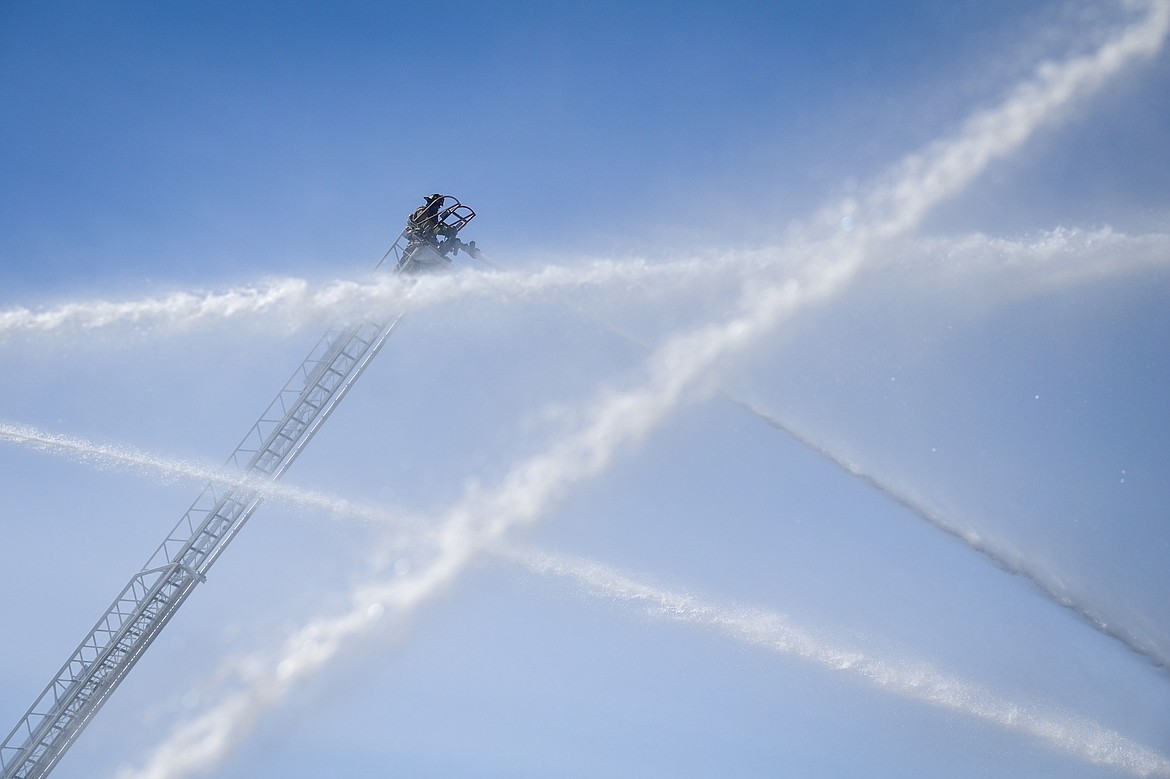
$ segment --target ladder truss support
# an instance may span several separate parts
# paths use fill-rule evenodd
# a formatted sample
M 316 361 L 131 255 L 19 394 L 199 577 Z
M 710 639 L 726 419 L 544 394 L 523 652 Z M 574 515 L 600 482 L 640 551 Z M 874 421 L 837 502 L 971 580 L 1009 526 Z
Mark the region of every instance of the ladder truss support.
M 135 574 L 0 747 L 1 779 L 40 779 L 47 775 L 185 600 L 264 499 L 256 481 L 274 481 L 280 478 L 316 433 L 401 321 L 401 315 L 385 321 L 370 321 L 325 334 L 227 460 L 244 476 L 240 485 L 208 484 L 141 570 Z

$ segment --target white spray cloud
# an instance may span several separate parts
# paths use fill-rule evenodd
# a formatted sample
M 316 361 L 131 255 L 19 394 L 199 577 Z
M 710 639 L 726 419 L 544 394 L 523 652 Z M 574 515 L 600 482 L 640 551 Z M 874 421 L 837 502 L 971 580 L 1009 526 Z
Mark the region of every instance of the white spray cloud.
M 169 482 L 178 479 L 240 488 L 295 506 L 324 512 L 339 518 L 355 519 L 410 531 L 415 542 L 427 534 L 420 522 L 399 510 L 363 505 L 339 496 L 311 491 L 253 476 L 237 470 L 157 455 L 132 448 L 51 433 L 32 426 L 0 422 L 0 440 L 30 446 L 41 451 L 61 455 L 101 468 L 114 468 L 153 476 Z M 1152 636 L 1134 629 L 1127 621 L 1107 617 L 1104 610 L 1082 594 L 1071 593 L 1063 577 L 1037 566 L 1022 553 L 1005 542 L 963 524 L 936 509 L 923 500 L 887 482 L 854 461 L 836 453 L 759 406 L 723 389 L 720 394 L 772 427 L 784 433 L 936 527 L 957 538 L 1007 572 L 1026 578 L 1053 602 L 1078 614 L 1097 630 L 1117 640 L 1160 667 L 1170 667 L 1170 657 Z M 964 251 L 970 251 L 973 245 L 985 248 L 996 247 L 996 254 L 1002 253 L 1001 240 L 964 241 Z M 1035 244 L 1023 248 L 1028 254 L 1036 251 Z M 1008 249 L 1019 249 L 1019 244 L 1007 243 Z
M 1043 711 L 998 697 L 980 686 L 955 677 L 925 664 L 885 659 L 838 647 L 792 624 L 784 615 L 743 605 L 708 603 L 688 594 L 663 589 L 635 579 L 601 563 L 568 556 L 515 549 L 499 549 L 496 553 L 537 573 L 572 579 L 594 596 L 623 601 L 655 617 L 686 622 L 715 630 L 728 637 L 784 655 L 790 655 L 861 678 L 887 692 L 945 708 L 1039 739 L 1091 763 L 1118 768 L 1137 776 L 1170 776 L 1170 759 L 1111 730 L 1078 716 Z
M 962 284 L 965 291 L 973 281 L 986 280 L 1014 288 L 1024 285 L 1016 294 L 1034 294 L 1061 287 L 1090 282 L 1123 274 L 1170 266 L 1170 234 L 1160 233 L 1129 235 L 1110 227 L 1093 230 L 1063 227 L 1044 231 L 1025 239 L 1011 239 L 980 234 L 942 238 L 916 238 L 907 246 L 915 269 Z
M 899 301 L 918 294 L 935 300 L 945 298 L 948 309 L 954 312 L 966 311 L 976 314 L 1017 301 L 1107 279 L 1121 279 L 1170 269 L 1170 233 L 1151 233 L 1132 235 L 1108 227 L 1092 230 L 1062 227 L 1015 239 L 975 234 L 937 238 L 916 237 L 892 247 L 881 256 L 881 274 L 870 274 L 866 281 L 874 288 L 884 288 Z
M 704 604 L 693 597 L 656 588 L 593 561 L 496 546 L 493 553 L 540 573 L 574 579 L 593 595 L 633 602 L 649 613 L 717 629 L 732 638 L 865 677 L 887 691 L 956 710 L 1050 742 L 1092 762 L 1117 766 L 1143 777 L 1168 773 L 1170 762 L 1114 732 L 1079 718 L 1043 714 L 993 697 L 974 685 L 954 679 L 928 667 L 872 658 L 857 652 L 838 649 L 789 624 L 781 615 L 740 606 Z M 231 745 L 232 730 L 285 697 L 290 683 L 321 668 L 342 649 L 347 637 L 367 630 L 388 607 L 406 608 L 422 589 L 418 582 L 398 581 L 363 589 L 355 600 L 355 608 L 340 618 L 313 624 L 289 638 L 280 657 L 265 659 L 255 657 L 235 661 L 246 670 L 247 685 L 219 702 L 214 710 L 188 723 L 167 742 L 172 749 L 158 760 L 185 773 L 210 765 Z M 0 423 L 0 440 L 27 444 L 46 451 L 76 457 L 85 462 L 161 475 L 271 491 L 269 496 L 340 515 L 384 521 L 390 512 L 360 507 L 345 499 L 244 478 L 239 473 L 47 433 L 34 428 Z M 871 479 L 855 466 L 835 459 L 843 467 L 862 478 Z
M 312 621 L 287 642 L 275 667 L 282 670 L 210 707 L 202 716 L 179 728 L 156 749 L 142 769 L 120 772 L 121 779 L 172 779 L 214 766 L 246 733 L 263 710 L 285 699 L 293 684 L 327 665 L 348 642 L 368 632 L 372 617 L 389 608 L 404 616 L 445 588 L 478 552 L 515 526 L 536 520 L 569 486 L 602 473 L 618 452 L 639 442 L 707 379 L 720 361 L 772 329 L 798 309 L 825 299 L 849 282 L 876 243 L 896 238 L 915 226 L 931 206 L 958 192 L 994 159 L 1016 150 L 1040 127 L 1076 99 L 1086 97 L 1130 63 L 1158 51 L 1170 23 L 1170 2 L 1152 3 L 1142 20 L 1110 39 L 1093 54 L 1041 66 L 1034 77 L 1017 87 L 1005 102 L 976 116 L 956 135 L 903 162 L 893 182 L 878 188 L 854 214 L 858 228 L 825 241 L 804 241 L 793 248 L 811 259 L 802 272 L 783 283 L 747 290 L 739 310 L 727 320 L 675 336 L 648 358 L 644 379 L 640 386 L 606 392 L 582 409 L 580 427 L 552 445 L 546 452 L 518 463 L 494 490 L 472 489 L 443 517 L 433 558 L 405 577 L 368 582 L 354 590 L 348 612 Z M 842 207 L 826 212 L 834 226 L 840 222 Z
M 508 271 L 494 264 L 491 273 L 469 268 L 455 274 L 415 277 L 386 275 L 366 281 L 336 280 L 318 286 L 303 278 L 275 278 L 253 285 L 208 292 L 175 291 L 164 295 L 137 299 L 75 301 L 43 309 L 19 307 L 0 310 L 0 342 L 20 336 L 55 333 L 91 333 L 120 327 L 162 336 L 228 321 L 268 322 L 268 326 L 287 331 L 318 322 L 419 310 L 475 298 L 527 299 L 562 291 L 580 292 L 618 288 L 628 292 L 639 287 L 661 295 L 665 282 L 683 287 L 709 284 L 712 279 L 746 278 L 763 271 L 785 271 L 792 266 L 795 252 L 771 249 L 735 250 L 712 255 L 654 262 L 643 258 L 592 261 L 573 266 L 551 265 L 531 271 Z M 1170 236 L 1159 234 L 1129 236 L 1106 227 L 1095 232 L 1063 227 L 1025 241 L 975 235 L 943 239 L 909 238 L 882 257 L 882 262 L 910 262 L 930 276 L 968 283 L 974 278 L 993 285 L 1000 297 L 1019 294 L 1026 288 L 1047 289 L 1138 269 L 1170 265 Z M 856 205 L 848 202 L 842 208 L 854 214 Z M 1028 282 L 1022 288 L 1018 276 Z
M 0 311 L 0 336 L 25 331 L 43 332 L 67 329 L 93 330 L 119 324 L 159 327 L 186 328 L 201 320 L 224 319 L 273 310 L 301 308 L 312 303 L 305 279 L 274 279 L 257 286 L 238 287 L 219 292 L 197 293 L 178 291 L 161 296 L 122 301 L 96 300 L 72 302 L 42 310 L 17 307 Z
M 1127 27 L 1091 53 L 1061 61 L 1045 61 L 1038 66 L 1033 77 L 1018 84 L 1004 103 L 970 116 L 959 136 L 934 142 L 925 151 L 905 158 L 893 173 L 891 180 L 856 205 L 850 204 L 847 215 L 859 225 L 886 237 L 901 234 L 915 226 L 932 207 L 962 190 L 972 178 L 972 172 L 984 169 L 989 163 L 1024 144 L 1039 126 L 1060 116 L 1084 96 L 1094 93 L 1128 67 L 1159 52 L 1170 29 L 1170 2 L 1155 0 L 1147 3 L 1125 3 L 1143 13 L 1141 20 Z M 827 215 L 834 223 L 843 217 L 838 211 Z
M 303 508 L 326 512 L 331 515 L 405 527 L 411 524 L 397 512 L 365 506 L 344 498 L 285 485 L 227 467 L 208 465 L 146 453 L 129 447 L 97 443 L 81 438 L 50 433 L 28 425 L 15 425 L 0 421 L 0 441 L 26 445 L 42 451 L 74 458 L 90 465 L 153 475 L 166 481 L 182 480 L 209 483 L 238 488 Z
M 266 318 L 284 328 L 327 319 L 374 316 L 413 310 L 472 297 L 499 296 L 522 298 L 562 290 L 651 282 L 666 279 L 706 278 L 725 271 L 733 258 L 724 255 L 658 262 L 637 258 L 621 260 L 597 260 L 573 267 L 550 265 L 532 272 L 466 270 L 455 274 L 415 276 L 382 275 L 365 282 L 338 279 L 316 289 L 304 278 L 277 278 L 254 285 L 200 293 L 179 291 L 160 296 L 120 301 L 98 300 L 72 302 L 40 310 L 21 306 L 0 311 L 0 341 L 20 334 L 65 331 L 86 332 L 123 325 L 162 333 L 183 331 L 199 325 L 229 320 Z

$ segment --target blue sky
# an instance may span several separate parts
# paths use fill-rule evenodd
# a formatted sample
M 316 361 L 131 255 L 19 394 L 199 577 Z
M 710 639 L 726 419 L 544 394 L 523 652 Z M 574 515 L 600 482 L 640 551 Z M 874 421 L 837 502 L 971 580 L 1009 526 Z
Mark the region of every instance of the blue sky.
M 1106 631 L 1170 652 L 1167 412 L 1170 170 L 1170 63 L 1164 50 L 1131 63 L 1035 121 L 1026 140 L 979 166 L 948 196 L 897 166 L 974 131 L 964 122 L 1038 79 L 1038 63 L 1089 55 L 1142 15 L 1103 3 L 750 3 L 202 5 L 195 9 L 131 3 L 0 8 L 0 312 L 270 285 L 274 277 L 305 278 L 312 292 L 341 279 L 362 282 L 424 192 L 453 192 L 480 212 L 467 233 L 517 277 L 468 285 L 415 311 L 284 481 L 435 523 L 506 488 L 511 473 L 588 429 L 591 409 L 656 382 L 658 360 L 680 376 L 698 348 L 671 359 L 670 345 L 720 328 L 788 279 L 842 278 L 702 366 L 684 392 L 618 433 L 603 468 L 567 477 L 503 542 L 602 565 L 735 616 L 765 611 L 816 637 L 817 652 L 774 651 L 685 610 L 650 616 L 654 600 L 478 554 L 408 613 L 385 618 L 269 700 L 256 691 L 301 631 L 346 611 L 368 582 L 423 580 L 443 554 L 394 546 L 390 529 L 275 498 L 261 510 L 56 771 L 55 776 L 135 776 L 182 727 L 247 689 L 259 703 L 209 769 L 156 776 L 394 772 L 432 776 L 777 776 L 1125 776 L 1135 771 L 1085 760 L 1075 749 L 909 692 L 922 666 L 1066 726 L 1084 742 L 1105 729 L 1163 756 L 1170 754 L 1170 676 Z M 331 320 L 348 307 L 0 332 L 0 421 L 207 465 L 222 461 Z M 0 545 L 0 588 L 8 605 L 0 651 L 0 718 L 15 723 L 100 613 L 196 496 L 199 481 L 0 442 L 6 543 Z M 660 276 L 511 295 L 548 264 L 582 273 L 602 260 L 663 269 Z M 878 240 L 884 183 L 917 182 L 899 203 L 929 205 L 912 227 Z M 888 684 L 824 660 L 831 648 L 880 659 L 898 672 Z M 670 270 L 693 257 L 726 271 Z M 1053 598 L 1093 611 L 1106 632 Z

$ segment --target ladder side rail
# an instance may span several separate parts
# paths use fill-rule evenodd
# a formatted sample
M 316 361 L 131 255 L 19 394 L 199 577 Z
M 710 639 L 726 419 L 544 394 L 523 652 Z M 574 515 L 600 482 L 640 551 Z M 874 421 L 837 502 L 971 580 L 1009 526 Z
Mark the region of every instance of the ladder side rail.
M 197 585 L 206 572 L 263 501 L 259 492 L 243 492 L 239 485 L 224 487 L 210 482 L 140 572 L 134 576 L 57 675 L 0 746 L 1 779 L 39 779 L 47 775 Z M 276 481 L 283 475 L 379 351 L 404 315 L 400 314 L 385 322 L 365 322 L 339 334 L 326 333 L 227 460 L 238 467 L 247 456 L 246 473 L 261 473 Z M 398 264 L 390 270 L 397 274 L 409 244 L 403 231 L 377 266 L 393 253 Z
M 14 765 L 11 775 L 16 779 L 40 779 L 47 776 L 110 695 L 125 677 L 130 669 L 193 590 L 199 579 L 194 573 L 175 566 L 179 579 L 170 581 L 173 591 L 157 615 L 146 624 L 143 634 L 146 638 L 135 641 L 124 653 L 127 659 L 109 666 L 109 672 L 88 684 L 86 697 L 75 702 L 69 716 L 54 723 L 54 732 L 43 737 L 41 742 L 30 746 L 20 765 Z
M 248 472 L 257 458 L 268 447 L 275 432 L 290 416 L 288 396 L 294 393 L 300 399 L 305 393 L 307 380 L 330 353 L 337 339 L 331 332 L 320 339 L 267 408 L 226 461 Z M 145 568 L 158 568 L 182 558 L 189 551 L 191 540 L 197 537 L 214 517 L 225 498 L 231 496 L 237 488 L 212 483 L 206 485 L 199 496 L 148 560 Z M 249 445 L 252 440 L 259 440 L 254 446 Z M 218 493 L 225 490 L 224 496 Z
M 120 649 L 125 651 L 132 647 L 136 636 L 127 639 L 136 625 L 150 621 L 152 606 L 167 602 L 171 596 L 166 590 L 178 564 L 167 569 L 142 571 L 133 577 L 114 602 L 4 742 L 3 750 L 10 753 L 4 761 L 4 778 L 31 776 L 23 768 L 30 766 L 50 749 L 63 732 L 67 731 L 78 710 L 100 685 L 103 677 L 117 666 L 117 660 L 111 661 L 111 655 Z M 19 746 L 12 743 L 23 732 L 27 735 Z M 133 604 L 132 608 L 126 610 L 126 604 Z
M 182 568 L 182 582 L 174 582 L 175 589 L 165 606 L 150 623 L 142 638 L 136 642 L 126 657 L 103 682 L 95 692 L 92 702 L 81 711 L 72 726 L 68 728 L 32 772 L 19 779 L 42 779 L 47 776 L 115 690 L 165 626 L 203 578 L 193 572 Z
M 248 471 L 262 470 L 275 482 L 288 469 L 379 351 L 405 315 L 399 314 L 388 322 L 364 322 L 339 335 L 318 362 L 319 367 L 307 375 L 300 402 L 286 413 L 284 425 L 273 429 L 268 438 L 270 443 L 256 452 L 248 465 Z M 254 511 L 254 507 L 228 528 L 221 543 L 216 546 L 202 563 L 189 562 L 201 575 L 208 569 Z M 293 419 L 304 425 L 294 436 L 286 436 L 287 445 L 283 445 L 279 455 L 266 462 L 263 456 L 272 450 L 272 444 L 283 432 Z M 349 347 L 355 344 L 361 345 L 355 354 Z M 289 383 L 296 381 L 299 371 Z
M 367 344 L 361 341 L 359 335 L 360 327 L 355 327 L 345 332 L 335 340 L 328 353 L 306 383 L 292 408 L 288 410 L 280 422 L 270 430 L 259 450 L 255 452 L 244 469 L 249 473 L 259 472 L 269 476 L 277 469 L 304 434 L 314 419 L 353 366 L 355 362 L 348 349 L 356 345 L 360 353 Z
M 168 547 L 182 528 L 196 525 L 191 515 L 205 511 L 198 505 L 216 492 L 216 485 L 209 485 L 152 558 L 152 563 L 164 560 L 190 572 L 190 585 L 177 603 L 167 594 L 159 611 L 149 610 L 170 578 L 161 576 L 150 591 L 137 599 L 137 607 L 128 613 L 119 607 L 142 576 L 158 567 L 137 574 L 8 738 L 0 753 L 24 730 L 30 734 L 11 765 L 5 765 L 4 779 L 34 776 L 20 771 L 22 767 L 44 757 L 47 772 L 116 686 L 165 623 L 261 502 L 258 495 L 247 495 L 242 502 L 233 488 L 221 495 L 177 553 Z M 274 479 L 280 477 L 360 375 L 401 319 L 400 315 L 387 324 L 364 323 L 342 334 L 328 344 L 322 357 L 314 350 L 286 385 L 286 389 L 303 380 L 300 401 L 284 413 L 283 423 L 269 431 L 266 444 L 253 454 L 248 469 L 262 471 Z M 283 390 L 264 413 L 268 416 L 274 407 L 284 407 Z M 51 695 L 54 704 L 45 711 L 37 711 Z M 129 630 L 137 631 L 127 646 L 122 645 Z M 121 647 L 118 657 L 106 667 L 113 650 Z M 234 458 L 256 432 L 255 427 L 244 440 Z M 106 674 L 116 669 L 110 684 L 103 684 Z M 239 507 L 240 511 L 223 511 L 228 505 Z M 217 520 L 221 527 L 207 530 Z M 34 728 L 31 723 L 35 717 L 40 723 Z M 84 715 L 73 724 L 78 712 Z M 310 373 L 309 364 L 318 365 Z M 310 386 L 307 379 L 317 376 Z
M 406 230 L 403 230 L 387 250 L 375 267 L 375 271 L 379 271 L 387 259 L 393 255 L 394 262 L 389 266 L 392 272 L 397 273 L 402 254 L 405 248 L 409 243 Z
M 239 503 L 247 501 L 248 491 L 241 486 L 228 486 L 208 484 L 164 541 L 144 566 L 145 570 L 160 569 L 172 564 L 182 562 L 190 555 L 193 548 L 197 549 L 200 541 L 206 541 L 214 537 L 217 527 L 231 521 L 234 514 L 239 512 Z
M 38 729 L 27 740 L 21 765 L 13 769 L 12 776 L 21 779 L 33 779 L 47 775 L 67 749 L 194 589 L 206 577 L 179 559 L 161 571 L 142 572 L 163 574 L 148 593 L 140 599 L 133 613 L 115 637 L 109 641 L 102 652 L 86 664 L 81 675 L 73 679 L 65 694 L 60 696 L 53 711 L 47 712 Z M 233 511 L 240 516 L 231 524 L 240 525 L 263 503 L 260 496 L 254 493 L 241 498 L 225 496 L 223 502 L 239 507 Z M 76 655 L 66 667 L 79 665 Z M 203 557 L 221 546 L 205 550 Z M 21 772 L 25 766 L 31 772 Z
M 227 463 L 242 471 L 247 470 L 247 465 L 256 452 L 262 449 L 273 427 L 279 424 L 285 417 L 289 408 L 303 393 L 304 388 L 310 384 L 312 377 L 328 354 L 338 336 L 337 331 L 329 331 L 319 339 L 307 356 L 289 378 L 273 400 L 227 459 Z
M 31 724 L 33 718 L 49 716 L 52 707 L 68 694 L 77 681 L 77 676 L 72 670 L 87 667 L 97 656 L 104 644 L 93 637 L 105 633 L 110 633 L 117 628 L 111 628 L 111 615 L 121 615 L 123 604 L 130 603 L 139 604 L 154 587 L 163 570 L 149 570 L 140 572 L 133 577 L 66 663 L 29 709 L 25 716 L 0 746 L 0 750 L 7 753 L 19 749 L 11 744 L 23 726 L 30 736 L 36 731 Z M 151 575 L 156 577 L 151 584 L 144 584 Z M 123 620 L 117 619 L 119 627 Z M 9 763 L 5 758 L 4 765 Z
M 132 654 L 161 614 L 169 615 L 175 592 L 183 587 L 188 579 L 199 581 L 203 577 L 194 569 L 215 550 L 216 543 L 204 543 L 203 547 L 194 546 L 186 560 L 178 559 L 161 568 L 143 570 L 133 577 L 4 742 L 6 779 L 11 771 L 23 776 L 8 763 L 26 762 L 29 756 L 45 752 L 69 725 L 78 711 L 86 710 L 89 699 L 102 687 L 104 679 L 123 665 L 125 656 Z M 257 495 L 226 494 L 221 498 L 220 507 L 209 514 L 209 521 L 220 520 L 220 537 L 237 521 L 240 514 L 254 511 L 261 501 Z M 23 731 L 28 735 L 19 748 L 12 743 Z
M 101 684 L 104 668 L 113 650 L 120 645 L 131 626 L 152 621 L 151 605 L 155 603 L 168 579 L 160 575 L 152 586 L 131 598 L 148 572 L 163 570 L 152 563 L 167 565 L 184 564 L 192 570 L 203 565 L 206 559 L 215 549 L 225 530 L 236 524 L 239 512 L 224 508 L 242 506 L 232 489 L 215 499 L 215 508 L 205 511 L 203 521 L 196 524 L 191 514 L 203 512 L 199 506 L 209 495 L 215 498 L 216 486 L 209 484 L 147 566 L 146 570 L 134 576 L 93 628 L 4 743 L 5 748 L 24 730 L 28 736 L 13 763 L 22 763 L 45 752 L 68 727 L 74 708 L 80 703 L 83 708 L 91 693 Z M 193 530 L 177 551 L 171 551 L 169 544 L 182 528 L 194 526 Z M 336 355 L 345 339 L 337 339 L 330 352 Z M 253 461 L 271 447 L 271 443 L 253 457 Z M 134 607 L 128 610 L 123 605 L 132 602 Z M 281 431 L 277 427 L 269 438 Z M 272 405 L 280 403 L 280 396 Z M 312 353 L 309 360 L 316 361 Z M 295 412 L 285 413 L 286 418 Z M 291 381 L 296 381 L 301 371 Z
M 370 323 L 366 325 L 381 328 L 360 359 L 354 364 L 343 383 L 337 387 L 326 404 L 302 437 L 296 447 L 289 452 L 279 468 L 272 475 L 273 481 L 278 480 L 298 456 L 380 350 L 388 338 L 398 326 L 404 315 L 399 314 L 387 324 L 381 325 Z M 210 554 L 197 573 L 204 574 L 217 559 L 222 552 L 243 526 L 252 513 L 248 512 L 241 520 L 228 530 L 222 543 Z
M 362 332 L 370 327 L 368 322 L 340 332 L 331 332 L 321 339 L 310 355 L 293 375 L 229 458 L 228 462 L 247 472 L 260 471 L 268 476 L 284 457 L 284 451 L 273 445 L 278 437 L 299 438 L 300 432 L 288 433 L 289 427 L 295 420 L 307 425 L 333 390 L 331 384 L 335 386 L 348 371 L 350 364 L 349 349 Z
M 287 468 L 287 463 L 307 442 L 305 434 L 320 424 L 314 421 L 322 418 L 323 409 L 334 405 L 337 389 L 353 381 L 354 371 L 375 342 L 390 325 L 367 322 L 348 329 L 333 339 L 324 356 L 317 360 L 317 367 L 308 373 L 297 399 L 285 412 L 280 422 L 272 426 L 258 449 L 246 450 L 246 441 L 260 430 L 255 428 L 237 450 L 237 454 L 253 453 L 244 469 L 249 473 L 261 473 L 270 478 Z M 296 382 L 299 371 L 289 383 Z
M 10 765 L 6 759 L 4 778 L 34 776 L 27 772 L 71 743 L 71 734 L 79 730 L 105 699 L 103 682 L 110 672 L 121 669 L 115 678 L 121 678 L 140 653 L 131 651 L 144 635 L 152 641 L 157 632 L 149 629 L 161 615 L 169 619 L 171 612 L 166 605 L 171 602 L 172 578 L 159 575 L 153 585 L 134 595 L 146 575 L 164 569 L 148 564 L 148 568 L 134 577 L 87 636 L 5 742 L 5 748 L 24 731 L 28 734 L 22 746 L 16 749 Z M 245 512 L 250 515 L 260 503 L 259 496 L 229 489 L 217 498 L 216 504 L 177 552 L 170 552 L 165 541 L 162 548 L 169 570 L 186 569 L 195 578 L 195 568 L 208 568 L 207 560 L 228 538 L 227 531 L 240 523 L 240 518 Z M 192 524 L 189 511 L 178 527 Z M 209 485 L 202 496 L 215 494 L 215 485 Z M 126 602 L 134 603 L 133 609 L 125 609 Z M 79 712 L 85 716 L 75 724 Z M 136 632 L 127 642 L 128 632 Z
M 240 495 L 239 491 L 232 489 L 219 497 L 214 508 L 206 513 L 206 517 L 191 534 L 178 552 L 170 554 L 163 564 L 178 563 L 193 571 L 210 567 L 207 558 L 220 548 L 228 531 L 239 526 L 241 516 L 252 513 L 259 504 L 259 497 L 252 494 Z M 125 600 L 124 593 L 115 602 L 67 666 L 77 663 L 86 664 L 84 649 L 100 644 L 94 637 L 103 633 L 112 634 L 112 643 L 121 637 L 119 633 L 111 633 L 107 628 L 113 617 L 122 617 L 121 624 L 134 613 L 127 614 L 117 607 Z M 335 353 L 342 351 L 352 339 L 341 339 Z M 291 419 L 296 418 L 298 409 L 294 408 L 286 416 Z M 287 423 L 285 427 L 277 428 L 270 437 L 274 437 L 287 427 Z M 153 593 L 149 593 L 139 600 L 146 603 Z M 140 577 L 136 577 L 123 593 L 127 592 Z M 307 439 L 302 438 L 298 451 L 307 443 Z M 271 445 L 257 455 L 272 451 Z M 334 394 L 333 407 L 340 398 Z M 206 489 L 214 493 L 214 484 Z

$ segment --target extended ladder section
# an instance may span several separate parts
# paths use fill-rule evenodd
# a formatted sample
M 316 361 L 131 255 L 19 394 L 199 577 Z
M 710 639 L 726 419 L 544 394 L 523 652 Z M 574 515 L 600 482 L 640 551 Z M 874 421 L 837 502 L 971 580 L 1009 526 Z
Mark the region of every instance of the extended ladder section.
M 400 322 L 401 315 L 386 321 L 370 321 L 325 335 L 227 460 L 242 471 L 239 483 L 209 483 L 143 568 L 130 581 L 0 747 L 0 764 L 3 779 L 39 779 L 46 776 L 207 572 L 262 501 L 262 483 L 279 479 L 315 434 Z

